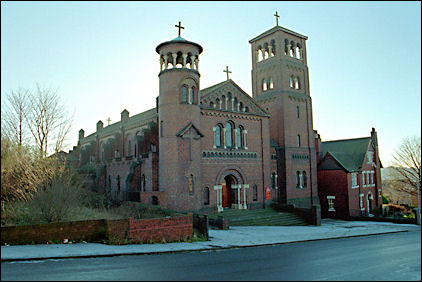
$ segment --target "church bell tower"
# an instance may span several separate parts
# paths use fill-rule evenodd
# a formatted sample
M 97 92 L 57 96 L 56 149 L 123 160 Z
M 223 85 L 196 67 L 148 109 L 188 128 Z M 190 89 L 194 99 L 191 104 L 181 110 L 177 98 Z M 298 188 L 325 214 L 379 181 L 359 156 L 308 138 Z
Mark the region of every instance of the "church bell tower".
M 200 99 L 199 92 L 200 86 L 199 57 L 203 49 L 199 44 L 189 41 L 181 37 L 181 29 L 185 29 L 180 22 L 176 26 L 179 30 L 178 37 L 172 40 L 161 43 L 156 47 L 156 51 L 159 55 L 160 68 L 159 77 L 158 121 L 159 133 L 159 183 L 160 191 L 166 191 L 167 208 L 179 210 L 192 210 L 199 209 L 200 197 L 200 140 L 202 136 L 200 132 Z
M 270 123 L 270 137 L 272 146 L 275 150 L 277 162 L 278 198 L 281 203 L 288 204 L 293 204 L 298 207 L 309 208 L 314 204 L 318 204 L 317 183 L 317 168 L 315 148 L 313 135 L 312 104 L 309 87 L 309 78 L 307 62 L 306 43 L 307 37 L 278 25 L 278 15 L 276 12 L 277 22 L 276 26 L 266 31 L 260 35 L 250 40 L 252 55 L 252 90 L 254 99 L 271 114 Z

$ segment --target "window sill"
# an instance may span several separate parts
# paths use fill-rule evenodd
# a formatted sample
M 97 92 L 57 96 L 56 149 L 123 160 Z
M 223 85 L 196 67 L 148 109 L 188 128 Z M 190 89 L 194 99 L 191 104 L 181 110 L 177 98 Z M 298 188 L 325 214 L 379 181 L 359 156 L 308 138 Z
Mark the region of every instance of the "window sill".
M 328 209 L 328 211 L 332 211 L 335 212 L 335 209 Z

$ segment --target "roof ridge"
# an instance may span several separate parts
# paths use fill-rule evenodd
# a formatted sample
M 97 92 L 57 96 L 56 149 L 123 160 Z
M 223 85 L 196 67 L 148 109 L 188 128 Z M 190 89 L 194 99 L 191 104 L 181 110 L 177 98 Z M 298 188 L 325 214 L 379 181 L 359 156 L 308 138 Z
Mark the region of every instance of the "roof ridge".
M 333 140 L 327 141 L 323 141 L 322 143 L 336 142 L 343 141 L 349 141 L 363 139 L 370 139 L 371 137 L 369 136 L 367 137 L 352 138 L 344 139 Z

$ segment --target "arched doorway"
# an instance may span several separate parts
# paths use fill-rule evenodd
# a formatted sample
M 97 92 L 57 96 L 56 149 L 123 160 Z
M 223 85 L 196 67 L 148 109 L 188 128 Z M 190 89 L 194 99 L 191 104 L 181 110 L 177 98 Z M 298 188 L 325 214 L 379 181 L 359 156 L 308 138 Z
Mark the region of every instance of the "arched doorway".
M 237 182 L 236 178 L 232 175 L 227 175 L 224 179 L 222 183 L 222 204 L 223 208 L 229 208 L 233 206 L 231 205 L 237 203 L 237 196 L 236 189 L 232 189 L 232 185 L 237 184 Z

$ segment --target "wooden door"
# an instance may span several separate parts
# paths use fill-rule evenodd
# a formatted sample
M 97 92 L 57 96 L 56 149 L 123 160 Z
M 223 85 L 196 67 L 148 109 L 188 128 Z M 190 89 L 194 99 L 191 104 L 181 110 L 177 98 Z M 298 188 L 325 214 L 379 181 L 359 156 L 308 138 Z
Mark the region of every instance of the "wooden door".
M 222 204 L 223 208 L 226 207 L 231 207 L 231 189 L 230 184 L 228 184 L 224 181 L 222 184 Z

